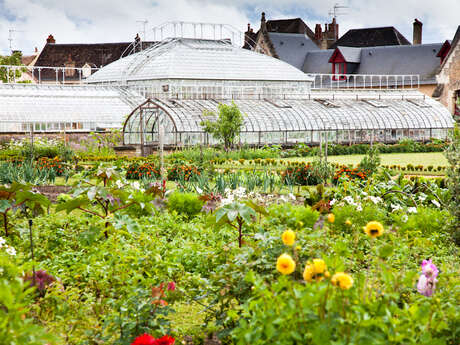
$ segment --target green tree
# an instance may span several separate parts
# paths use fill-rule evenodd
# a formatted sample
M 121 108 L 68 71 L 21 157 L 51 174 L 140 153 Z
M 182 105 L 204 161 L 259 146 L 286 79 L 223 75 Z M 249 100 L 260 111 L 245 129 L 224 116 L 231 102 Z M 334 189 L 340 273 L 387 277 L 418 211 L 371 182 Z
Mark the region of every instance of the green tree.
M 235 140 L 238 136 L 241 130 L 243 123 L 243 115 L 234 102 L 232 102 L 232 106 L 220 103 L 218 107 L 219 113 L 216 121 L 212 121 L 208 120 L 201 122 L 205 132 L 210 134 L 217 139 L 223 141 L 226 150 L 232 148 Z M 214 112 L 204 112 L 204 116 L 217 116 Z
M 10 69 L 9 70 L 5 67 L 0 67 L 0 80 L 4 83 L 6 83 L 15 79 L 20 78 L 22 74 L 22 70 L 20 69 L 14 69 L 16 70 Z M 15 52 L 10 56 L 1 56 L 0 54 L 0 66 L 7 65 L 11 65 L 18 66 L 22 65 L 21 60 L 22 55 L 21 52 Z

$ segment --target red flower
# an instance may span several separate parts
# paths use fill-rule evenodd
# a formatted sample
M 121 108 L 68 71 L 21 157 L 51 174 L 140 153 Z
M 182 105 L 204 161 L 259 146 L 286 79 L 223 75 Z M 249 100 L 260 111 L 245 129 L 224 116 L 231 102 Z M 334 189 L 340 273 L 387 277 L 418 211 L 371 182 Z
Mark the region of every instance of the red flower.
M 175 282 L 172 281 L 168 283 L 167 288 L 168 291 L 174 291 L 176 289 L 176 285 Z
M 135 339 L 133 343 L 130 345 L 157 345 L 157 339 L 148 334 L 143 334 Z
M 157 339 L 154 344 L 155 345 L 173 345 L 175 341 L 176 340 L 172 337 L 168 335 L 166 335 L 161 338 Z

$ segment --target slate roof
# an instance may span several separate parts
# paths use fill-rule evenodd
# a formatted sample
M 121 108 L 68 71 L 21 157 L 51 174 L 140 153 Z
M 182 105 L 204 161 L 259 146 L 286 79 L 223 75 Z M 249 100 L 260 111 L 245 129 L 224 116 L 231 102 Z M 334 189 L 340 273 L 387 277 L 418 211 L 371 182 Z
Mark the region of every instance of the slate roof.
M 267 32 L 288 33 L 307 34 L 310 39 L 314 39 L 315 36 L 314 33 L 308 26 L 301 18 L 295 18 L 291 19 L 271 20 L 266 21 Z
M 358 29 L 353 29 L 348 31 L 330 47 L 334 49 L 339 46 L 358 47 L 372 47 L 379 46 L 402 45 L 408 45 L 412 44 L 395 28 L 391 26 L 387 27 L 368 28 Z
M 80 68 L 87 63 L 96 65 L 97 67 L 101 67 L 119 59 L 133 42 L 120 42 L 118 43 L 106 43 L 84 44 L 63 44 L 47 43 L 44 47 L 33 66 L 65 67 L 65 64 L 70 60 L 75 63 L 75 67 Z M 45 69 L 41 71 L 41 80 L 56 80 L 56 75 L 55 71 Z M 155 42 L 143 42 L 143 48 L 150 46 Z M 62 73 L 59 73 L 59 79 L 62 80 Z M 80 77 L 76 74 L 74 78 L 76 80 Z M 66 76 L 66 80 L 71 80 L 72 78 Z
M 344 47 L 339 46 L 337 49 L 338 49 L 344 58 L 346 62 L 351 63 L 360 63 L 361 49 L 362 48 Z
M 420 84 L 432 84 L 436 82 L 436 77 L 439 67 L 439 58 L 436 56 L 443 43 L 437 43 L 435 44 L 409 45 L 359 48 L 353 49 L 353 54 L 360 50 L 360 62 L 353 74 L 396 75 L 409 75 L 416 74 L 420 75 Z M 335 50 L 330 49 L 328 50 L 308 52 L 302 70 L 306 73 L 323 73 L 330 74 L 332 70 L 329 60 Z M 344 47 L 338 47 L 342 51 Z
M 268 35 L 275 49 L 278 56 L 281 60 L 286 62 L 299 69 L 302 69 L 304 62 L 306 54 L 311 51 L 318 51 L 319 49 L 317 45 L 305 34 L 279 33 L 269 32 Z
M 334 52 L 333 48 L 327 50 L 323 50 L 308 52 L 305 59 L 302 70 L 306 73 L 330 74 L 332 71 L 331 64 L 328 62 Z

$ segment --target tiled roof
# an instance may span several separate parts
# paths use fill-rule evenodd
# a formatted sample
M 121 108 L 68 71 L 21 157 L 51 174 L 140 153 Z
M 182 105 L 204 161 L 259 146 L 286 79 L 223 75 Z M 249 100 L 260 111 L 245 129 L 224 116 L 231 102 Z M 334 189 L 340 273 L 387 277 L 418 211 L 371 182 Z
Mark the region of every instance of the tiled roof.
M 314 39 L 314 33 L 308 26 L 301 18 L 295 18 L 293 19 L 269 20 L 266 22 L 267 30 L 268 32 L 287 33 L 307 34 L 311 38 L 309 39 Z
M 389 27 L 366 28 L 362 29 L 353 29 L 346 32 L 331 48 L 336 48 L 337 46 L 360 47 L 373 47 L 378 46 L 401 45 L 409 45 L 411 44 L 398 30 L 391 26 Z

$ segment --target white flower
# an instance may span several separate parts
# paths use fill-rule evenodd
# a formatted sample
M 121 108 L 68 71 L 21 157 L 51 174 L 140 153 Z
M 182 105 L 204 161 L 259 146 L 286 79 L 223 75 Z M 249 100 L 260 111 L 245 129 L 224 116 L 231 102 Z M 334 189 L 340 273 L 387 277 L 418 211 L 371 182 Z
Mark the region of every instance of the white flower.
M 379 204 L 378 203 L 383 201 L 383 199 L 377 196 L 378 197 L 370 196 L 367 198 L 370 200 L 375 204 Z
M 415 207 L 409 207 L 407 210 L 408 213 L 417 213 L 417 208 Z
M 363 191 L 361 194 L 364 196 L 367 196 L 368 194 L 368 193 Z
M 345 196 L 347 197 L 343 198 L 344 201 L 351 205 L 356 205 L 352 196 Z
M 337 201 L 335 198 L 330 201 L 330 205 L 333 206 Z
M 440 208 L 441 205 L 440 204 L 437 200 L 434 199 L 430 201 L 437 207 Z
M 399 204 L 398 204 L 391 204 L 392 212 L 398 211 L 403 209 L 402 208 Z
M 132 185 L 133 189 L 138 190 L 140 189 L 140 183 L 137 181 L 133 182 Z
M 0 249 L 6 242 L 6 240 L 1 237 L 0 238 Z
M 419 197 L 418 197 L 420 201 L 423 201 L 421 202 L 425 201 L 426 197 L 427 199 L 427 195 L 423 193 L 420 193 Z
M 296 200 L 296 197 L 291 193 L 289 193 L 288 196 L 290 199 L 295 200 Z
M 361 204 L 357 204 L 356 210 L 358 211 L 362 211 L 362 205 Z
M 407 214 L 405 214 L 401 217 L 401 221 L 404 223 L 407 223 L 408 219 L 408 218 Z
M 7 253 L 12 256 L 15 256 L 16 255 L 16 251 L 13 247 L 9 246 L 8 248 L 7 246 L 6 253 Z
M 124 186 L 122 181 L 121 180 L 117 180 L 115 184 L 116 184 L 116 186 L 120 189 L 124 187 L 122 186 Z
M 203 190 L 201 188 L 197 187 L 196 186 L 196 190 L 198 194 L 202 194 L 203 192 Z

